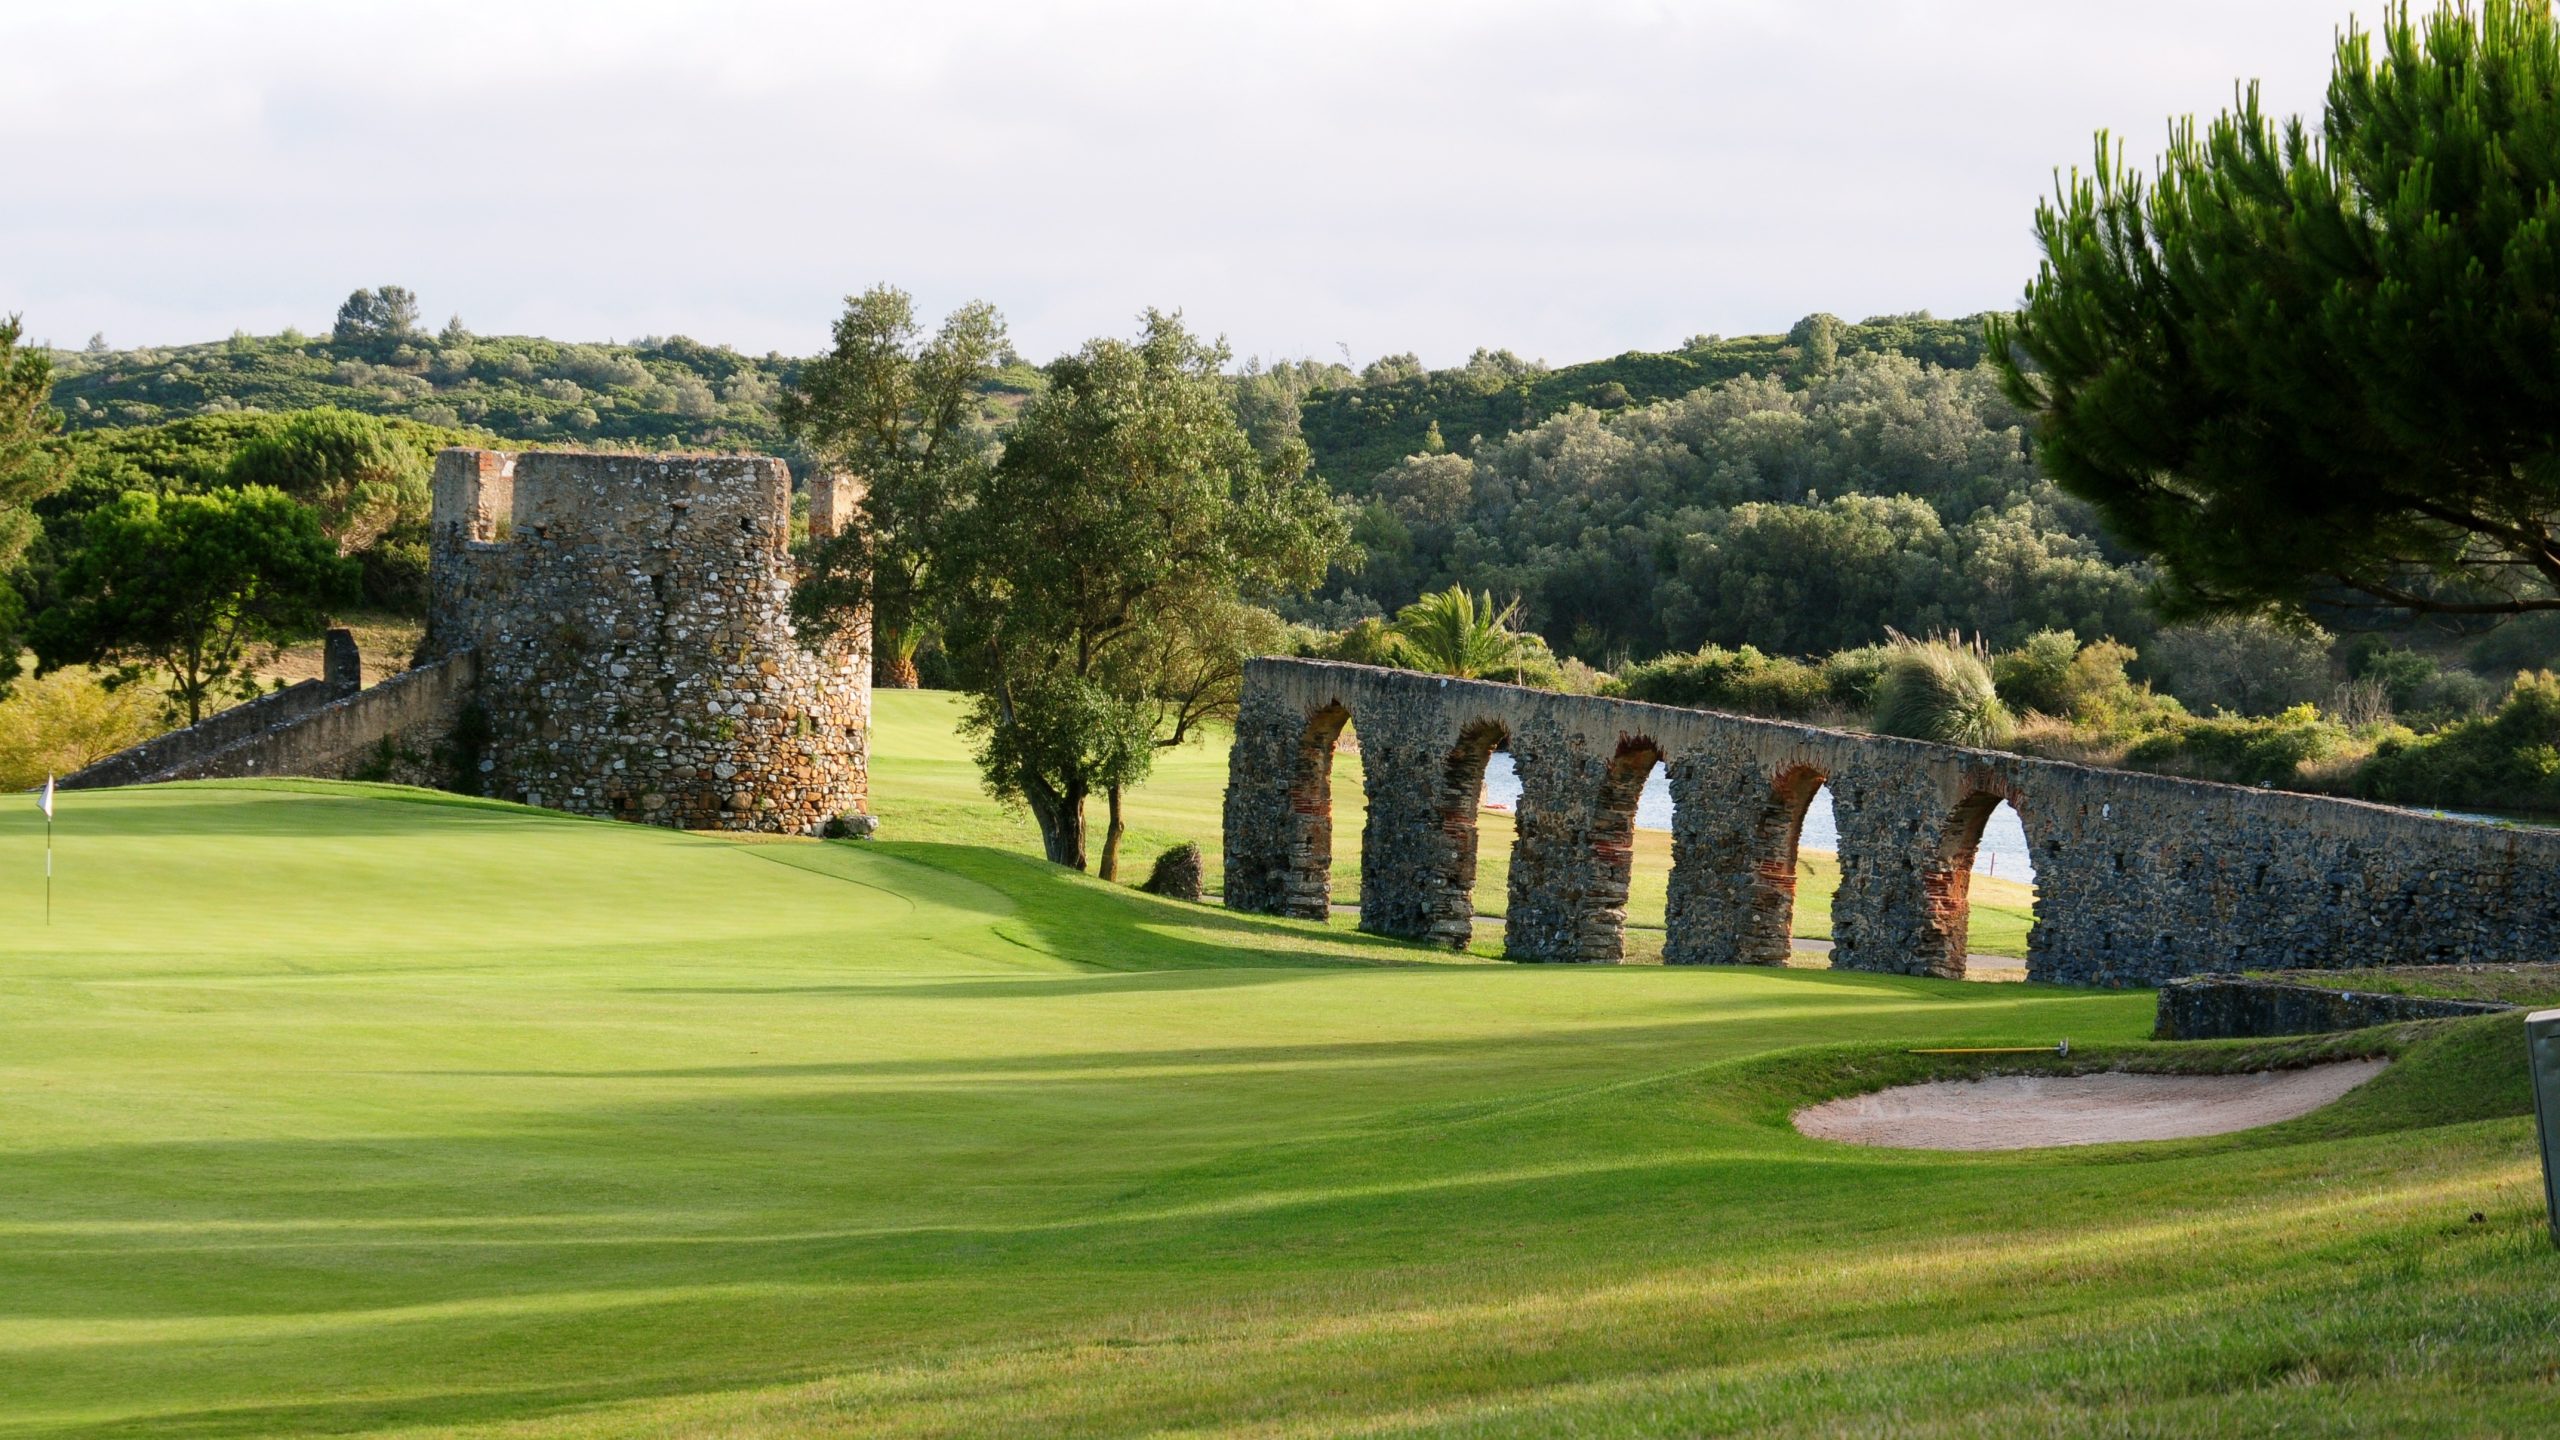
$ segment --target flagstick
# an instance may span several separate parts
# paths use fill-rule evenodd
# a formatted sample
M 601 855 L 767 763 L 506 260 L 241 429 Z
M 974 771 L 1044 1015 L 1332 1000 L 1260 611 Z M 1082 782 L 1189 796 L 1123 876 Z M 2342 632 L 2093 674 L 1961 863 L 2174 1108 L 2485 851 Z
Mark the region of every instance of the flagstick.
M 51 899 L 53 884 L 53 837 L 55 778 L 49 774 L 38 799 L 46 821 L 45 914 L 45 924 L 49 928 L 51 921 Z

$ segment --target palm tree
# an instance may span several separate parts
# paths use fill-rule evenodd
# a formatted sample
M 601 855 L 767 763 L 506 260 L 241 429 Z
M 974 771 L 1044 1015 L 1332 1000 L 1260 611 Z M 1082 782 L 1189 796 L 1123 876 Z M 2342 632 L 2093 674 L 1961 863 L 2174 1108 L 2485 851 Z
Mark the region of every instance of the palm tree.
M 1534 646 L 1511 625 L 1520 607 L 1516 600 L 1498 610 L 1489 592 L 1480 598 L 1455 583 L 1446 591 L 1428 594 L 1400 610 L 1391 629 L 1394 659 L 1408 668 L 1467 679 L 1518 677 L 1533 661 Z

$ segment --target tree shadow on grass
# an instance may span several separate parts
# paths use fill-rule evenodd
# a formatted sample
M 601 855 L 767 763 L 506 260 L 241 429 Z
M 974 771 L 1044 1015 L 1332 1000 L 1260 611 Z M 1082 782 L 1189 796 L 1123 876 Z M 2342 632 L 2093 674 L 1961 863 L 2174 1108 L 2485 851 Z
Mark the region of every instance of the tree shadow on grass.
M 1041 950 L 1101 970 L 1127 971 L 1219 967 L 1308 968 L 1393 965 L 1479 965 L 1483 963 L 1439 948 L 1320 923 L 1259 916 L 1155 896 L 995 847 L 924 842 L 865 841 L 818 845 L 741 847 L 763 859 L 840 879 L 856 879 L 841 856 L 875 855 L 971 881 L 1010 902 L 1007 910 L 986 912 L 1028 929 Z

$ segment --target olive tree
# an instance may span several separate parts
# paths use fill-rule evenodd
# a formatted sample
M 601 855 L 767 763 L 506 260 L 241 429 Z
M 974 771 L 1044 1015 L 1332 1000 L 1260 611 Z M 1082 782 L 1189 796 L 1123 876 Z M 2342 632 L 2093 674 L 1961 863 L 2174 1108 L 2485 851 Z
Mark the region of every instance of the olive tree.
M 984 485 L 993 457 L 992 435 L 977 420 L 977 391 L 1009 349 L 1002 319 L 992 307 L 977 302 L 958 309 L 928 338 L 905 291 L 883 285 L 848 299 L 828 353 L 809 362 L 779 403 L 782 425 L 824 463 L 859 477 L 865 488 L 858 524 L 814 548 L 798 602 L 803 618 L 821 624 L 870 607 L 877 680 L 909 689 L 918 682 L 912 655 L 927 632 L 939 528 Z
M 1349 543 L 1339 508 L 1309 470 L 1305 445 L 1292 439 L 1264 454 L 1237 423 L 1223 345 L 1194 338 L 1175 316 L 1150 311 L 1136 340 L 1097 339 L 1046 367 L 1047 388 L 1026 406 L 969 503 L 952 508 L 936 531 L 930 592 L 945 647 L 971 697 L 966 724 L 990 789 L 1030 809 L 1052 862 L 1086 867 L 1085 802 L 1098 789 L 1115 795 L 1145 776 L 1167 725 L 1170 666 L 1158 662 L 1170 635 L 1207 645 L 1241 597 L 1311 590 Z

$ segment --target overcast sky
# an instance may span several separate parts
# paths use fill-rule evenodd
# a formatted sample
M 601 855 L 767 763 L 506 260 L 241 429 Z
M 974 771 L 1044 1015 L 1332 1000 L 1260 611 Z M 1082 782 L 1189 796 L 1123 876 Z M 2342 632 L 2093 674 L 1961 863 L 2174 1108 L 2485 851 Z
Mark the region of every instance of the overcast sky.
M 1778 331 L 1804 313 L 1969 312 L 2012 302 L 2032 269 L 2031 207 L 2105 127 L 2152 155 L 2171 115 L 2224 109 L 2237 79 L 2260 78 L 2272 107 L 2316 112 L 2334 33 L 2357 0 L 1629 0 L 1290 0 L 1067 4 L 645 3 L 90 3 L 0 7 L 0 311 L 24 311 L 32 339 L 166 343 L 325 325 L 350 288 L 398 282 L 479 331 L 596 339 L 678 332 L 751 350 L 814 351 L 846 293 L 886 279 L 936 311 L 981 296 L 1004 310 L 1023 353 L 1042 359 L 1092 334 L 1126 332 L 1142 306 L 1177 307 L 1244 353 L 1372 357 L 1406 349 L 1445 365 L 1486 344 L 1561 363 L 1677 344 L 1687 334 Z

